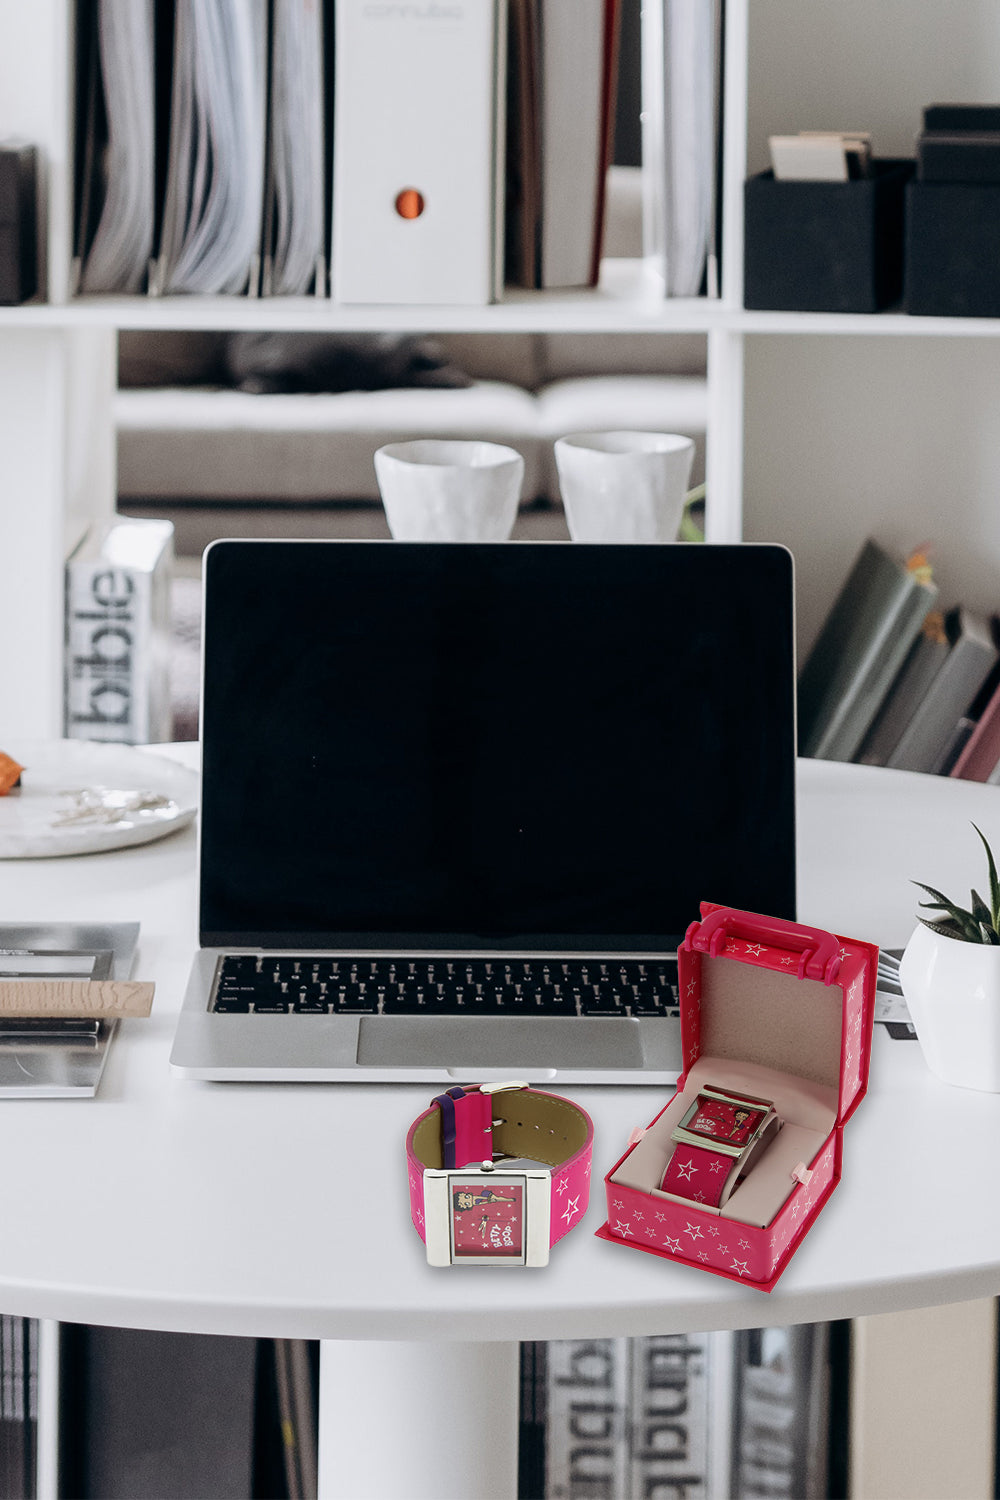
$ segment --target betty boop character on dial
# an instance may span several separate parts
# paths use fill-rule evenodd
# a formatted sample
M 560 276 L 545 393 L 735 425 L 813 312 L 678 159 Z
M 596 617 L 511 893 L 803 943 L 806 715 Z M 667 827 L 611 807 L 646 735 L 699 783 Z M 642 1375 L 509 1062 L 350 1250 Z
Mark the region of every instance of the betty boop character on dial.
M 513 1197 L 504 1197 L 495 1193 L 489 1188 L 485 1187 L 476 1191 L 469 1189 L 459 1189 L 454 1192 L 453 1197 L 454 1208 L 455 1212 L 464 1211 L 492 1203 L 516 1203 L 517 1199 Z

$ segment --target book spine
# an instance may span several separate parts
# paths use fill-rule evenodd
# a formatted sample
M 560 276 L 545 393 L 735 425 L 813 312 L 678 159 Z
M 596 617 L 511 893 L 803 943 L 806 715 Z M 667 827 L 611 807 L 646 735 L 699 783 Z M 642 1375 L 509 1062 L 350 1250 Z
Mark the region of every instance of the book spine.
M 547 1345 L 545 1436 L 545 1496 L 576 1500 L 612 1500 L 629 1492 L 628 1427 L 629 1341 L 625 1339 L 561 1340 Z
M 897 583 L 894 597 L 886 601 L 886 611 L 881 626 L 872 638 L 869 650 L 840 697 L 831 704 L 828 717 L 814 726 L 812 736 L 800 750 L 801 754 L 821 759 L 850 761 L 859 751 L 865 735 L 883 701 L 886 693 L 902 667 L 923 622 L 934 600 L 934 594 L 911 579 L 902 577 Z
M 794 1496 L 801 1500 L 819 1500 L 826 1495 L 830 1448 L 830 1325 L 819 1324 L 745 1331 L 736 1335 L 737 1388 L 732 1493 L 742 1500 L 765 1500 L 769 1497 Z
M 161 600 L 166 588 L 149 572 L 117 565 L 105 559 L 89 560 L 70 559 L 66 574 L 64 724 L 65 737 L 130 744 L 159 742 L 170 738 L 169 670 L 167 632 Z
M 668 1496 L 683 1500 L 706 1500 L 729 1491 L 712 1484 L 710 1473 L 710 1426 L 711 1334 L 677 1334 L 635 1339 L 632 1346 L 630 1488 L 623 1493 L 638 1496 Z

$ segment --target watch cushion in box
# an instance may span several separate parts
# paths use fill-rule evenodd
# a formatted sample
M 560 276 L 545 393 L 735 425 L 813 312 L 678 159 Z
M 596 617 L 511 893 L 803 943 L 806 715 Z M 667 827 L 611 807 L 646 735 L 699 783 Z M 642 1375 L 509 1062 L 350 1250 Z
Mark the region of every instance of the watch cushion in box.
M 634 1132 L 627 1149 L 605 1177 L 608 1215 L 599 1237 L 771 1291 L 841 1177 L 844 1127 L 867 1088 L 878 952 L 875 945 L 762 915 L 702 904 L 702 921 L 692 924 L 678 953 L 684 1067 L 674 1095 L 649 1125 Z M 716 1136 L 694 1151 L 674 1134 L 705 1090 L 722 1091 L 738 1100 L 772 1104 L 782 1124 L 717 1208 L 718 1193 L 698 1188 L 699 1173 L 712 1181 L 714 1148 L 728 1149 Z M 690 1190 L 665 1191 L 660 1185 L 675 1153 L 684 1152 Z M 731 1149 L 729 1162 L 736 1173 L 736 1151 Z
M 842 182 L 778 181 L 770 170 L 747 180 L 744 186 L 745 227 L 744 302 L 746 309 L 871 313 L 897 302 L 902 292 L 904 188 L 913 171 L 913 161 L 873 160 L 867 177 Z

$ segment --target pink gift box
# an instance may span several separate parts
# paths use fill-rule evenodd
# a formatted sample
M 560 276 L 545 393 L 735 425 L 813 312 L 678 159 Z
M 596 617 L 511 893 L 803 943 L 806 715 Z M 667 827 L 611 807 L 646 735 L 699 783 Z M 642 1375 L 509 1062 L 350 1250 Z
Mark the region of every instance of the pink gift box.
M 876 945 L 783 920 L 703 903 L 701 920 L 691 925 L 678 952 L 683 1064 L 675 1095 L 645 1129 L 634 1131 L 626 1151 L 605 1177 L 608 1217 L 599 1237 L 771 1291 L 841 1177 L 843 1128 L 867 1090 L 878 954 Z M 658 1187 L 675 1144 L 671 1135 L 704 1087 L 773 1103 L 783 1125 L 719 1209 Z

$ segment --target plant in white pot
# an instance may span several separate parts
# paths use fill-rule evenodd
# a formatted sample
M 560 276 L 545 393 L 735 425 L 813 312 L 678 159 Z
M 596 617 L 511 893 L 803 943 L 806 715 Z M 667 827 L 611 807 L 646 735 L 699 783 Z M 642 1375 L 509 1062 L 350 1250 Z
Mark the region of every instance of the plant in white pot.
M 989 903 L 973 888 L 968 907 L 962 907 L 929 885 L 914 881 L 931 899 L 918 905 L 936 916 L 918 916 L 918 924 L 907 945 L 900 964 L 899 979 L 926 1062 L 933 1073 L 950 1084 L 1000 1093 L 1000 883 L 992 850 L 981 830 L 973 824 L 987 854 Z

